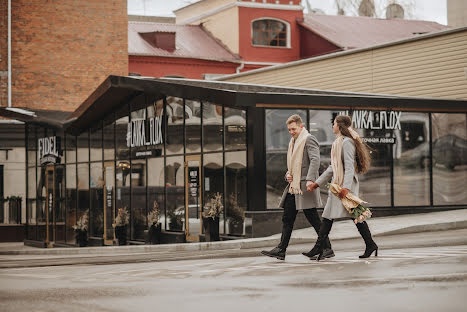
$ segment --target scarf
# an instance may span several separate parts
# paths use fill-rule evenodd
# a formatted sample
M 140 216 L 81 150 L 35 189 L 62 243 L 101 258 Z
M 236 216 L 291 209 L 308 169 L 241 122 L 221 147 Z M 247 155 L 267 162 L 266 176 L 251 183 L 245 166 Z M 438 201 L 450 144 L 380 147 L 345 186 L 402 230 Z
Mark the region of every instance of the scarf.
M 288 148 L 287 157 L 287 166 L 289 174 L 293 177 L 293 179 L 289 187 L 289 193 L 302 195 L 303 194 L 300 188 L 301 171 L 303 152 L 305 145 L 307 137 L 309 132 L 303 127 L 297 139 L 291 138 Z
M 342 186 L 344 179 L 344 167 L 342 159 L 342 147 L 344 136 L 340 133 L 336 135 L 336 138 L 332 145 L 331 152 L 331 164 L 333 171 L 333 176 L 332 183 L 339 185 L 337 186 Z M 348 129 L 353 138 L 361 142 L 361 139 L 357 132 L 350 126 Z

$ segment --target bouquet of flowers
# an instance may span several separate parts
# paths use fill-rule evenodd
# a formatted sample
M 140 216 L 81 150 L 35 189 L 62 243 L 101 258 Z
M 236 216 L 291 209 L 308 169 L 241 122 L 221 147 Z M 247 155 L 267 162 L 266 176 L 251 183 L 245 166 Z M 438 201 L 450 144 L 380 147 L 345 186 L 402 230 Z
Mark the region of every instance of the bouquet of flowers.
M 362 203 L 368 203 L 353 194 L 352 195 L 349 191 L 341 200 L 344 207 L 354 219 L 354 224 L 360 223 L 371 217 L 372 215 L 370 208 L 363 206 Z M 330 182 L 327 186 L 333 194 L 339 197 L 342 187 L 338 185 Z
M 147 218 L 149 227 L 152 225 L 157 225 L 160 221 L 160 210 L 157 201 L 154 201 L 153 208 L 148 214 Z
M 72 228 L 76 231 L 87 231 L 88 223 L 88 210 L 86 210 L 82 216 L 78 219 L 77 224 L 72 226 Z
M 222 195 L 217 192 L 213 197 L 211 197 L 209 201 L 206 203 L 205 207 L 206 211 L 203 212 L 203 217 L 207 218 L 209 217 L 214 219 L 216 217 L 220 215 L 223 209 L 222 196 Z
M 126 207 L 122 208 L 119 208 L 118 211 L 117 218 L 116 216 L 115 222 L 116 226 L 124 226 L 128 224 L 129 222 L 129 220 L 128 211 Z

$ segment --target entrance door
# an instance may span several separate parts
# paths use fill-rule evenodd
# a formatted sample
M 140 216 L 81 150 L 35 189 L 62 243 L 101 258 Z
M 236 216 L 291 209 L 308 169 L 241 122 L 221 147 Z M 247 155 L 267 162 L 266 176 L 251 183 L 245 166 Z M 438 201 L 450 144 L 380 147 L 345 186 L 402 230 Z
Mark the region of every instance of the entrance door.
M 104 232 L 103 237 L 105 245 L 113 245 L 114 237 L 114 229 L 112 225 L 115 219 L 115 204 L 114 192 L 115 188 L 114 173 L 114 162 L 104 162 L 104 171 L 103 175 L 105 180 L 103 193 L 104 195 L 104 205 L 103 209 L 104 213 Z
M 55 189 L 54 184 L 55 186 L 55 169 L 54 165 L 48 165 L 45 170 L 46 192 L 46 236 L 46 247 L 53 247 L 55 240 Z
M 192 155 L 186 156 L 185 163 L 185 229 L 186 241 L 199 241 L 199 236 L 201 233 L 201 225 L 202 227 L 201 217 L 201 155 Z

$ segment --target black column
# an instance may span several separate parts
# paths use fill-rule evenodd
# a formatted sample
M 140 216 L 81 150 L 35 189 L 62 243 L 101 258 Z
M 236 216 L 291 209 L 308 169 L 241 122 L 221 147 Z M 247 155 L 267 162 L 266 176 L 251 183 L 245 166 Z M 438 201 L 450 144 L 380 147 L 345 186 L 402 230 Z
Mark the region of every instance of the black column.
M 247 116 L 248 149 L 247 155 L 248 165 L 248 211 L 257 211 L 266 210 L 266 168 L 265 145 L 265 119 L 264 108 L 250 107 Z

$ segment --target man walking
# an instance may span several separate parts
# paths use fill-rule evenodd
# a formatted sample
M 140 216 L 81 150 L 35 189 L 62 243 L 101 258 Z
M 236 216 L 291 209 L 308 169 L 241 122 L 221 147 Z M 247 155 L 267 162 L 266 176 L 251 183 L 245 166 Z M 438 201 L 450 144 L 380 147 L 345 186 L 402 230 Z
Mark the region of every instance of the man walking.
M 303 210 L 305 216 L 318 234 L 321 225 L 321 221 L 316 208 L 322 206 L 319 190 L 312 190 L 311 186 L 318 177 L 318 172 L 320 161 L 319 144 L 315 137 L 308 132 L 303 126 L 302 118 L 296 114 L 289 117 L 286 123 L 289 133 L 292 137 L 289 144 L 287 156 L 287 171 L 285 178 L 289 184 L 288 184 L 283 193 L 279 207 L 284 208 L 282 219 L 282 233 L 279 245 L 271 250 L 260 252 L 264 255 L 284 260 L 298 210 Z M 334 257 L 334 254 L 328 238 L 325 243 L 325 249 L 323 253 L 324 258 Z M 311 259 L 315 259 L 317 257 L 307 253 L 301 253 Z

